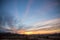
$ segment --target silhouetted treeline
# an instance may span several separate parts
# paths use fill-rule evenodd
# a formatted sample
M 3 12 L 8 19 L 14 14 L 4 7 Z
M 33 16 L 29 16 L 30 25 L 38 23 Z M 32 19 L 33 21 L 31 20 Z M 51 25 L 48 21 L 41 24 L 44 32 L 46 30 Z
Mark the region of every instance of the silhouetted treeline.
M 11 39 L 16 40 L 60 40 L 60 33 L 50 34 L 41 34 L 29 35 L 18 34 L 10 33 L 0 33 L 0 39 L 5 40 L 3 39 L 8 40 L 10 39 L 13 40 Z

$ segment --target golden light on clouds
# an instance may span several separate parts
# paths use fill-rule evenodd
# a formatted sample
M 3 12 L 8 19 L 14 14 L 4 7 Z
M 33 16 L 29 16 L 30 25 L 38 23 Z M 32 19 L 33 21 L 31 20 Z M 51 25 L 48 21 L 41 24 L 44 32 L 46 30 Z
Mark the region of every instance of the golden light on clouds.
M 16 32 L 19 34 L 25 34 L 29 35 L 34 34 L 51 34 L 56 33 L 60 33 L 60 22 L 59 21 L 60 19 L 55 19 L 47 21 L 40 23 L 41 22 L 37 23 L 37 26 L 36 24 L 30 28 L 26 28 L 25 30 L 21 29 Z M 48 24 L 48 25 L 47 26 L 47 24 Z M 40 27 L 40 25 L 41 25 L 41 26 Z
M 26 31 L 22 30 L 18 31 L 18 34 L 24 34 L 28 35 L 35 34 L 51 34 L 56 33 L 60 33 L 60 29 L 56 29 L 58 30 L 44 30 L 32 31 Z
M 59 30 L 40 30 L 42 31 L 38 30 L 40 31 L 35 31 L 34 34 L 51 34 L 60 32 Z

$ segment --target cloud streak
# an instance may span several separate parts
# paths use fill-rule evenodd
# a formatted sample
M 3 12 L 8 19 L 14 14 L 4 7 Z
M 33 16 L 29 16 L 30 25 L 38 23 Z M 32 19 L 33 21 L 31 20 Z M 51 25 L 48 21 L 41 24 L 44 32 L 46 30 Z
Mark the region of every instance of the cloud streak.
M 26 8 L 25 14 L 23 16 L 22 22 L 23 22 L 27 19 L 29 12 L 31 6 L 33 1 L 31 0 L 29 0 Z
M 49 20 L 47 21 L 34 23 L 29 29 L 26 30 L 39 30 L 40 29 L 53 27 L 57 25 L 59 25 L 60 27 L 59 23 L 60 25 L 59 19 L 60 21 L 59 17 L 58 19 Z

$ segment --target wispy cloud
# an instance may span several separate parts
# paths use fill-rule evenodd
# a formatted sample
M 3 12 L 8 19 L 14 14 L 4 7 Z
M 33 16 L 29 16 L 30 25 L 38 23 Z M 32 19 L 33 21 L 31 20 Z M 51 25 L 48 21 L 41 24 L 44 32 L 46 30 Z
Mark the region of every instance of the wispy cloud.
M 52 19 L 47 21 L 39 22 L 32 24 L 32 26 L 28 29 L 25 30 L 36 30 L 40 29 L 53 27 L 57 25 L 59 25 L 60 27 L 59 23 L 60 25 L 59 19 L 60 21 L 59 17 L 58 19 Z
M 30 8 L 32 4 L 33 0 L 29 0 L 27 5 L 26 10 L 23 16 L 22 22 L 24 22 L 27 18 L 29 14 Z

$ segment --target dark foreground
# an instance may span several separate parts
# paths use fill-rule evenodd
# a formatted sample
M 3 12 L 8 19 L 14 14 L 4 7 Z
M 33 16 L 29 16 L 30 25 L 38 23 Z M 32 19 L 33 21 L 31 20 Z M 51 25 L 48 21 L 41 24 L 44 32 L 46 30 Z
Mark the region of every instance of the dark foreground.
M 41 35 L 40 34 L 34 35 L 24 35 L 18 34 L 6 33 L 0 33 L 0 40 L 60 40 L 60 33 L 51 34 L 47 34 Z

